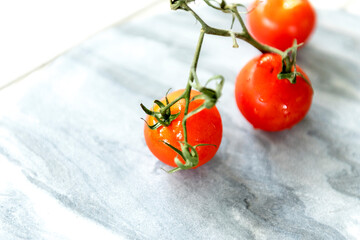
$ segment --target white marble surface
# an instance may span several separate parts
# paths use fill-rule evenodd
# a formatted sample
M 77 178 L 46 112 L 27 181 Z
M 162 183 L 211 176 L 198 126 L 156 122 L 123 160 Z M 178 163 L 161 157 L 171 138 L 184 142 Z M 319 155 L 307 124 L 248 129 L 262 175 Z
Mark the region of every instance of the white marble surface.
M 160 169 L 165 166 L 153 157 L 146 147 L 142 134 L 143 126 L 140 102 L 149 105 L 154 98 L 161 98 L 170 87 L 175 89 L 184 87 L 200 26 L 187 13 L 173 12 L 148 19 L 130 22 L 107 30 L 90 39 L 24 79 L 0 91 L 0 239 L 270 239 L 359 239 L 360 233 L 360 80 L 360 30 L 356 28 L 360 18 L 341 13 L 320 12 L 318 29 L 308 45 L 300 51 L 299 63 L 311 78 L 315 91 L 313 105 L 307 117 L 291 130 L 273 134 L 255 130 L 246 122 L 237 109 L 233 95 L 235 76 L 242 66 L 259 52 L 242 42 L 237 50 L 231 48 L 232 40 L 206 37 L 199 64 L 199 75 L 204 78 L 221 72 L 226 78 L 223 95 L 218 106 L 224 125 L 223 141 L 218 153 L 212 161 L 196 170 L 179 172 L 170 176 Z M 228 20 L 204 11 L 209 21 L 216 25 L 228 24 Z
M 1 34 L 0 47 L 0 88 L 20 78 L 45 64 L 96 33 L 113 24 L 144 13 L 144 9 L 150 10 L 155 10 L 156 6 L 165 1 L 163 0 L 138 0 L 134 1 L 118 0 L 54 0 L 50 1 L 46 0 L 13 0 L 11 1 L 0 1 L 0 30 Z

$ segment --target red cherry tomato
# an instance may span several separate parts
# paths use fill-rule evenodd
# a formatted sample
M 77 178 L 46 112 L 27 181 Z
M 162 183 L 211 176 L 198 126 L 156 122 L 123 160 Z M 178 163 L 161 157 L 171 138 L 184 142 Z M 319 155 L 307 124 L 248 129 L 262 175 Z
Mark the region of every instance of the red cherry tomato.
M 220 145 L 222 137 L 222 123 L 220 114 L 215 106 L 210 109 L 205 109 L 187 119 L 187 125 L 188 143 L 193 146 L 200 144 L 211 144 L 216 146 L 198 146 L 196 150 L 199 156 L 199 163 L 197 167 L 202 165 L 211 160 L 216 153 Z M 185 100 L 182 99 L 170 107 L 172 115 L 181 111 L 181 114 L 166 127 L 162 126 L 152 131 L 145 123 L 144 134 L 146 143 L 152 153 L 160 160 L 166 164 L 173 167 L 177 167 L 174 161 L 174 159 L 178 154 L 161 141 L 164 141 L 179 149 L 180 149 L 179 141 L 184 141 L 184 137 L 182 125 L 182 121 L 184 116 L 185 104 Z M 189 107 L 189 112 L 191 112 L 204 102 L 201 99 L 190 102 Z M 170 102 L 174 100 L 184 92 L 184 90 L 179 90 L 171 93 L 167 96 Z M 158 122 L 153 116 L 148 116 L 146 120 L 150 126 Z M 200 93 L 192 89 L 190 99 Z M 159 107 L 155 104 L 154 111 L 159 111 Z M 165 98 L 161 100 L 165 105 Z M 179 155 L 179 159 L 182 160 L 182 159 Z
M 247 16 L 247 20 L 249 31 L 256 40 L 262 43 L 279 49 L 284 50 L 292 46 L 294 39 L 297 39 L 297 43 L 303 43 L 307 41 L 315 26 L 316 16 L 315 12 L 308 0 L 256 0 L 249 9 L 254 9 Z
M 289 80 L 285 79 L 279 80 L 276 75 L 281 72 L 282 67 L 281 56 L 277 54 L 269 53 L 256 57 L 246 64 L 237 77 L 235 88 L 235 96 L 238 107 L 246 119 L 256 128 L 268 131 L 277 131 L 290 128 L 304 118 L 310 107 L 312 102 L 313 90 L 309 82 L 298 76 L 296 79 L 296 83 L 292 84 Z M 297 65 L 297 71 L 301 73 L 308 79 L 304 72 Z

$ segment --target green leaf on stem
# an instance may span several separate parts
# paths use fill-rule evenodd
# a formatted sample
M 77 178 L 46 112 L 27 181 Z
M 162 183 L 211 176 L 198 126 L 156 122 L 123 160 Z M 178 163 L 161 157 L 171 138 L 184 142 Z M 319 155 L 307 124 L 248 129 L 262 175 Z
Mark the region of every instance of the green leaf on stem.
M 181 113 L 181 111 L 178 112 L 174 114 L 171 114 L 171 110 L 170 109 L 172 105 L 173 105 L 184 97 L 183 95 L 180 96 L 176 99 L 171 102 L 169 102 L 169 100 L 167 96 L 170 89 L 169 89 L 165 96 L 165 100 L 166 104 L 158 100 L 155 100 L 154 103 L 155 104 L 159 107 L 159 111 L 158 112 L 150 110 L 147 108 L 142 104 L 140 104 L 141 107 L 146 114 L 154 117 L 154 118 L 159 122 L 151 126 L 147 124 L 150 129 L 156 129 L 161 126 L 169 126 L 173 120 L 175 120 Z
M 183 158 L 184 158 L 182 152 L 181 151 L 170 144 L 164 141 L 161 141 L 177 153 Z
M 234 29 L 233 28 L 236 18 L 234 14 L 232 14 L 232 20 L 231 24 L 230 29 Z
M 284 51 L 282 55 L 282 72 L 277 75 L 278 79 L 285 79 L 289 80 L 290 83 L 295 84 L 297 76 L 299 76 L 302 78 L 310 85 L 310 83 L 308 79 L 301 73 L 297 71 L 296 60 L 298 47 L 299 47 L 304 44 L 297 44 L 297 40 L 295 39 L 292 46 Z
M 142 104 L 140 104 L 141 107 L 145 113 L 151 116 L 153 116 L 157 113 L 148 109 Z
M 149 125 L 147 121 L 145 119 L 141 118 L 151 130 L 154 130 L 161 126 L 162 125 L 158 122 L 153 125 Z
M 203 104 L 205 108 L 209 109 L 213 107 L 217 102 L 221 95 L 222 87 L 223 89 L 224 80 L 223 76 L 219 75 L 217 75 L 209 79 L 204 86 L 201 85 L 195 71 L 193 71 L 193 75 L 194 81 L 190 83 L 192 87 L 200 92 L 201 92 L 201 94 L 196 96 L 192 99 L 192 101 L 198 99 L 203 99 L 205 100 Z M 211 81 L 215 81 L 216 80 L 221 80 L 215 85 L 215 90 L 207 87 L 207 86 Z
M 177 172 L 175 171 L 190 169 L 197 166 L 199 162 L 199 157 L 195 147 L 209 145 L 211 144 L 199 144 L 195 146 L 191 146 L 189 143 L 183 142 L 179 142 L 180 144 L 181 150 L 180 150 L 168 143 L 164 141 L 162 142 L 165 144 L 173 150 L 179 155 L 174 158 L 174 161 L 177 166 L 177 167 L 166 172 L 170 173 Z M 183 161 L 180 160 L 178 156 L 180 156 L 181 157 Z
M 160 109 L 161 108 L 166 106 L 161 102 L 159 100 L 155 100 L 154 103 L 158 105 Z
M 160 117 L 157 115 L 154 116 L 159 123 L 164 126 L 169 126 L 169 123 L 165 120 L 164 120 Z
M 194 146 L 195 150 L 197 147 L 204 146 L 210 146 L 217 147 L 217 145 L 213 144 L 198 144 Z

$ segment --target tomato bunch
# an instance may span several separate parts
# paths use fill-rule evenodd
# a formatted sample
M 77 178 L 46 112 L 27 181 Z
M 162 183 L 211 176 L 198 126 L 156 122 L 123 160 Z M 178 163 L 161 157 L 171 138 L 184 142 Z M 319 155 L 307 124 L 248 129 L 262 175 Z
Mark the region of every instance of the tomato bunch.
M 143 110 L 148 114 L 145 125 L 144 134 L 146 143 L 152 153 L 161 161 L 170 166 L 175 167 L 170 172 L 185 169 L 195 168 L 204 164 L 212 159 L 220 146 L 222 137 L 222 122 L 220 114 L 215 105 L 220 96 L 223 83 L 223 77 L 218 75 L 210 79 L 203 87 L 197 78 L 196 69 L 203 39 L 205 34 L 233 37 L 234 47 L 238 46 L 236 42 L 236 37 L 245 40 L 264 53 L 248 62 L 238 74 L 235 86 L 235 98 L 239 109 L 245 118 L 256 128 L 268 131 L 278 131 L 290 128 L 302 120 L 310 109 L 313 95 L 313 90 L 310 80 L 304 72 L 296 63 L 296 55 L 298 47 L 307 41 L 313 30 L 316 19 L 314 10 L 307 0 L 256 0 L 253 4 L 253 10 L 248 13 L 247 20 L 249 29 L 247 30 L 238 10 L 239 4 L 227 4 L 225 0 L 217 1 L 205 1 L 207 5 L 217 10 L 224 12 L 232 13 L 233 21 L 238 20 L 244 29 L 242 33 L 213 28 L 209 27 L 188 5 L 189 0 L 170 0 L 171 9 L 175 10 L 180 9 L 192 12 L 202 26 L 192 65 L 186 89 L 172 92 L 160 101 L 154 100 L 154 107 L 150 110 L 142 105 Z M 221 80 L 214 90 L 206 87 L 207 83 L 217 79 Z M 220 5 L 212 5 L 216 2 Z

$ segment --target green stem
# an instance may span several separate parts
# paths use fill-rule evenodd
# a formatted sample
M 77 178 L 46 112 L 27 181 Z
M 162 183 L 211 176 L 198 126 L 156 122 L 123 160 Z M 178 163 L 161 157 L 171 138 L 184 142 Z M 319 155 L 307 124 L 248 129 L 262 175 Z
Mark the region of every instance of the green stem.
M 203 29 L 210 28 L 202 19 L 199 15 L 195 12 L 185 3 L 184 4 L 184 9 L 191 12 L 192 15 L 199 21 L 202 26 Z
M 200 54 L 203 41 L 205 33 L 203 29 L 200 30 L 200 35 L 198 41 L 194 56 L 190 71 L 188 82 L 185 91 L 185 107 L 184 116 L 187 116 L 189 108 L 190 99 L 191 89 L 191 84 L 190 84 L 194 79 L 193 71 L 194 73 L 196 70 Z M 185 117 L 182 123 L 184 135 L 184 142 L 187 143 L 187 136 L 186 119 Z
M 161 109 L 160 113 L 163 114 L 164 114 L 166 110 L 167 110 L 176 103 L 180 100 L 184 98 L 185 98 L 185 93 L 182 94 L 177 98 L 171 102 Z
M 233 34 L 236 38 L 243 40 L 247 42 L 256 48 L 263 53 L 270 52 L 276 53 L 282 55 L 283 51 L 280 50 L 267 45 L 262 44 L 256 41 L 249 33 L 244 22 L 241 17 L 236 7 L 236 6 L 229 5 L 231 6 L 225 6 L 226 11 L 228 9 L 233 12 L 238 20 L 241 26 L 243 31 L 241 32 L 233 32 L 229 30 L 220 29 L 212 27 L 206 24 L 199 15 L 194 12 L 185 2 L 184 5 L 184 9 L 190 11 L 191 14 L 199 21 L 202 26 L 202 28 L 206 34 L 221 36 L 228 37 L 232 37 Z
M 248 31 L 245 24 L 238 11 L 236 6 L 235 5 L 233 6 L 229 6 L 231 7 L 225 6 L 231 10 L 231 12 L 233 12 L 238 20 L 244 32 L 249 35 L 248 32 Z

